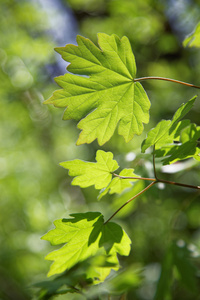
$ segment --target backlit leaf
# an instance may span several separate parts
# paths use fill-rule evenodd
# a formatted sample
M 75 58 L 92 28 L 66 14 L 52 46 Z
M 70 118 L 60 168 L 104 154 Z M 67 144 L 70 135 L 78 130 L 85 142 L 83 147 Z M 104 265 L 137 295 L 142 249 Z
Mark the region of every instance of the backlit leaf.
M 53 105 L 57 107 L 66 107 L 63 119 L 67 120 L 72 119 L 79 121 L 78 128 L 82 129 L 77 144 L 91 143 L 93 140 L 98 139 L 99 144 L 102 145 L 110 139 L 118 125 L 118 133 L 123 136 L 126 142 L 129 142 L 135 134 L 140 135 L 143 130 L 143 123 L 148 123 L 149 119 L 149 114 L 150 102 L 142 86 L 139 82 L 134 82 L 136 74 L 136 69 L 135 60 L 128 38 L 124 37 L 121 39 L 115 35 L 110 36 L 103 33 L 98 33 L 98 43 L 99 47 L 95 46 L 90 40 L 80 36 L 77 37 L 78 46 L 70 45 L 56 49 L 62 56 L 64 60 L 71 62 L 67 69 L 73 74 L 68 73 L 63 76 L 58 77 L 56 81 L 63 89 L 54 92 L 53 96 L 45 102 Z M 72 74 L 85 75 L 87 77 L 78 76 Z
M 171 125 L 171 121 L 169 120 L 163 120 L 159 122 L 156 127 L 149 131 L 147 138 L 143 141 L 142 146 L 142 152 L 146 152 L 144 151 L 151 146 L 156 145 L 160 139 L 166 136 L 166 135 L 169 131 L 170 125 Z
M 179 160 L 183 160 L 188 158 L 193 157 L 198 160 L 199 149 L 197 146 L 197 142 L 200 137 L 200 126 L 195 126 L 197 125 L 192 123 L 181 131 L 180 138 L 180 142 L 178 145 L 174 145 L 170 147 L 165 149 L 165 156 L 168 156 L 163 160 L 163 164 L 170 164 L 175 162 Z
M 177 122 L 183 118 L 191 109 L 192 108 L 197 97 L 198 96 L 195 96 L 191 99 L 185 104 L 184 103 L 182 104 L 181 105 L 174 114 L 172 121 L 172 125 L 176 122 Z
M 54 222 L 56 228 L 50 231 L 41 238 L 45 240 L 50 241 L 52 245 L 57 245 L 65 243 L 61 248 L 50 253 L 46 257 L 46 259 L 54 261 L 47 276 L 61 273 L 71 268 L 78 263 L 85 260 L 90 257 L 94 256 L 98 253 L 106 255 L 108 263 L 110 257 L 110 263 L 115 263 L 119 266 L 117 257 L 117 253 L 125 256 L 129 255 L 131 241 L 123 229 L 117 224 L 110 222 L 104 224 L 104 220 L 102 214 L 97 212 L 87 212 L 89 213 L 71 214 L 71 219 L 61 219 Z
M 168 120 L 163 120 L 158 123 L 156 127 L 149 131 L 147 138 L 143 141 L 142 146 L 142 152 L 146 152 L 144 151 L 151 146 L 155 145 L 155 149 L 159 149 L 163 146 L 174 142 L 172 141 L 178 137 L 179 137 L 180 132 L 187 126 L 189 125 L 189 121 L 185 120 L 184 121 L 180 121 L 189 111 L 192 107 L 195 101 L 196 97 L 196 96 L 191 99 L 185 104 L 182 104 L 175 113 L 173 117 L 172 121 Z
M 186 47 L 200 47 L 200 24 L 199 22 L 195 29 L 193 33 L 192 33 L 188 36 L 187 36 L 183 42 L 183 46 Z
M 96 189 L 100 189 L 104 188 L 109 184 L 112 179 L 112 172 L 114 172 L 119 167 L 117 163 L 113 158 L 113 154 L 110 152 L 105 152 L 101 150 L 98 150 L 96 156 L 96 163 L 79 160 L 68 161 L 60 163 L 60 165 L 67 169 L 69 169 L 69 175 L 72 176 L 76 176 L 72 182 L 72 185 L 78 185 L 83 188 L 88 187 L 94 185 Z

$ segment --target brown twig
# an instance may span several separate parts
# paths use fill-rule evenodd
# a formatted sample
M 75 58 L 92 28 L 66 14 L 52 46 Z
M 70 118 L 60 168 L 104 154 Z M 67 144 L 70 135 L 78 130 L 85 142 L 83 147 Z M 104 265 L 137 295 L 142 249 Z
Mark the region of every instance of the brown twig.
M 156 183 L 158 182 L 155 181 L 151 183 L 145 188 L 137 194 L 131 198 L 126 202 L 116 211 L 115 212 L 104 224 L 104 225 L 110 221 L 120 210 L 133 200 L 142 194 L 146 191 L 152 186 Z
M 154 174 L 155 178 L 136 177 L 131 177 L 121 176 L 117 174 L 113 173 L 113 175 L 121 179 L 128 179 L 139 180 L 143 180 L 152 181 L 149 185 L 137 194 L 135 195 L 126 202 L 119 208 L 115 211 L 113 215 L 104 223 L 104 225 L 110 221 L 120 210 L 133 200 L 142 194 L 155 184 L 159 182 L 161 182 L 167 184 L 175 185 L 184 187 L 189 188 L 197 189 L 200 190 L 200 186 L 196 186 L 187 184 L 170 181 L 162 179 L 160 179 L 157 177 L 155 165 L 155 156 L 153 152 L 153 160 Z
M 153 76 L 150 76 L 146 77 L 136 78 L 135 77 L 134 82 L 146 80 L 158 80 L 169 81 L 175 83 L 181 84 L 187 86 L 195 88 L 200 89 L 200 86 L 195 86 L 197 85 L 192 84 L 177 80 L 169 78 L 161 77 Z

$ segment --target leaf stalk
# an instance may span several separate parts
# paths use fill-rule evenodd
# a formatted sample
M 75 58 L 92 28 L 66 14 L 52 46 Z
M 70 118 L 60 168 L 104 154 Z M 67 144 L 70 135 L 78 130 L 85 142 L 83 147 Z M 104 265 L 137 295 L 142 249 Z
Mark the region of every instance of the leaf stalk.
M 142 194 L 146 191 L 157 182 L 155 181 L 151 183 L 145 188 L 137 194 L 135 195 L 123 204 L 120 208 L 116 210 L 112 216 L 105 222 L 104 221 L 104 225 L 110 221 L 119 211 L 129 203 Z
M 143 180 L 152 181 L 149 185 L 137 194 L 135 195 L 127 201 L 113 213 L 113 214 L 104 224 L 104 225 L 110 221 L 120 210 L 133 200 L 142 194 L 150 188 L 157 183 L 161 182 L 162 183 L 174 185 L 180 186 L 188 188 L 191 188 L 200 190 L 200 186 L 196 186 L 187 184 L 170 181 L 162 179 L 160 179 L 157 177 L 155 165 L 155 156 L 153 152 L 153 160 L 154 174 L 155 178 L 136 177 L 121 176 L 117 174 L 113 173 L 113 175 L 121 179 L 128 179 L 139 180 Z
M 175 83 L 181 84 L 186 86 L 195 88 L 200 89 L 200 86 L 199 86 L 185 82 L 178 80 L 173 79 L 164 77 L 152 76 L 148 76 L 146 77 L 136 78 L 135 77 L 134 82 L 146 80 L 158 80 L 169 81 Z
M 164 183 L 174 185 L 185 187 L 187 188 L 200 189 L 200 186 L 191 185 L 183 183 L 180 183 L 172 181 L 164 180 L 165 179 L 153 178 L 137 177 L 131 177 L 121 176 L 117 174 L 113 173 L 113 175 L 122 179 L 123 179 L 144 180 L 151 181 L 155 183 L 161 182 Z
M 156 181 L 156 179 L 154 178 L 138 177 L 133 177 L 125 176 L 121 176 L 115 173 L 113 173 L 113 175 L 120 178 L 121 179 L 128 179 L 141 180 L 152 181 Z

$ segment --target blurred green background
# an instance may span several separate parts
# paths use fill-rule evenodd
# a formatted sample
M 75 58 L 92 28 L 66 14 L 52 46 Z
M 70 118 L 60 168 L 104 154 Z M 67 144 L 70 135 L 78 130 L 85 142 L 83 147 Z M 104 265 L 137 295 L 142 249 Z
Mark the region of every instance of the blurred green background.
M 101 211 L 107 218 L 132 195 L 142 189 L 144 183 L 140 182 L 121 196 L 108 196 L 100 202 L 96 202 L 97 192 L 92 188 L 81 190 L 77 187 L 71 187 L 67 172 L 59 166 L 59 162 L 76 158 L 94 161 L 96 151 L 99 147 L 97 143 L 80 146 L 75 145 L 79 132 L 74 121 L 61 121 L 62 110 L 43 105 L 43 101 L 48 98 L 57 87 L 52 78 L 64 73 L 66 65 L 52 48 L 70 43 L 76 43 L 75 37 L 78 33 L 97 43 L 97 32 L 114 33 L 120 36 L 126 35 L 130 40 L 136 59 L 138 71 L 137 76 L 161 76 L 174 78 L 200 85 L 200 49 L 183 49 L 182 42 L 186 35 L 190 33 L 198 22 L 200 14 L 200 2 L 192 0 L 165 1 L 143 0 L 77 0 L 59 1 L 47 0 L 33 1 L 1 0 L 0 7 L 1 16 L 0 23 L 0 151 L 0 300 L 32 299 L 34 292 L 32 284 L 45 279 L 50 263 L 44 260 L 45 255 L 53 248 L 39 238 L 50 229 L 54 220 L 65 217 L 74 212 Z M 115 218 L 126 230 L 133 242 L 131 255 L 122 261 L 122 265 L 142 270 L 142 279 L 130 283 L 127 299 L 151 300 L 160 287 L 164 296 L 160 300 L 180 299 L 185 300 L 200 299 L 200 197 L 198 192 L 181 188 L 161 185 L 153 188 L 124 210 Z M 120 166 L 134 168 L 136 173 L 145 176 L 152 176 L 151 156 L 140 154 L 141 141 L 145 138 L 147 130 L 163 118 L 171 118 L 178 106 L 200 92 L 189 88 L 165 82 L 151 81 L 142 83 L 152 103 L 150 123 L 145 126 L 145 131 L 141 137 L 135 137 L 129 144 L 125 144 L 123 138 L 115 134 L 111 140 L 101 148 L 112 151 Z M 187 265 L 183 267 L 186 277 L 180 279 L 176 268 L 173 269 L 173 284 L 170 273 L 166 278 L 164 288 L 158 286 L 158 281 L 164 261 L 166 269 L 166 258 L 172 246 L 186 250 L 191 259 L 195 269 L 196 278 L 189 283 L 190 271 Z M 200 166 L 192 160 L 164 169 L 168 174 L 160 174 L 164 178 L 199 185 L 200 179 Z M 188 115 L 191 120 L 199 125 L 200 102 L 198 98 L 196 105 Z M 57 299 L 76 299 L 65 296 Z M 134 275 L 130 272 L 128 279 Z

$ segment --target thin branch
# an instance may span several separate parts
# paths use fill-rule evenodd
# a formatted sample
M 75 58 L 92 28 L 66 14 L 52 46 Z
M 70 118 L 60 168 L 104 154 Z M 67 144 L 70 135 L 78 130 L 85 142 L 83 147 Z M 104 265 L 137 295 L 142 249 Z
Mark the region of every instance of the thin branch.
M 104 224 L 104 225 L 110 221 L 120 210 L 133 200 L 142 194 L 146 191 L 152 186 L 156 183 L 158 182 L 156 181 L 155 181 L 151 183 L 145 188 L 137 194 L 131 198 L 126 202 L 118 209 L 114 213 Z
M 158 80 L 169 81 L 171 82 L 180 84 L 195 88 L 200 89 L 200 86 L 195 86 L 197 85 L 192 84 L 177 80 L 169 78 L 162 77 L 152 76 L 150 76 L 148 77 L 135 78 L 134 81 L 135 82 L 145 80 Z
M 198 189 L 199 191 L 200 187 L 200 186 L 189 185 L 187 184 L 170 181 L 158 178 L 156 173 L 155 158 L 155 146 L 154 144 L 153 153 L 153 164 L 154 174 L 155 178 L 136 177 L 121 176 L 115 173 L 113 173 L 113 175 L 121 179 L 128 179 L 139 180 L 143 180 L 152 181 L 149 185 L 137 194 L 131 198 L 115 211 L 113 215 L 104 223 L 104 225 L 110 221 L 120 210 L 133 200 L 142 194 L 146 191 L 152 186 L 157 183 L 160 182 L 168 184 L 180 186 L 188 188 Z
M 155 183 L 161 182 L 164 183 L 174 185 L 190 188 L 196 189 L 200 189 L 200 186 L 189 185 L 187 184 L 175 182 L 162 179 L 159 179 L 156 175 L 156 178 L 152 178 L 138 177 L 131 177 L 121 176 L 117 174 L 113 173 L 113 175 L 120 178 L 121 179 L 127 179 L 140 180 L 144 180 L 151 181 Z
M 189 185 L 187 184 L 175 182 L 161 179 L 157 179 L 157 182 L 160 182 L 168 184 L 180 186 L 190 188 L 196 189 L 200 190 L 200 186 Z
M 155 181 L 157 180 L 155 178 L 151 178 L 139 177 L 133 177 L 129 176 L 131 177 L 125 176 L 121 176 L 115 173 L 113 173 L 113 175 L 121 179 L 127 179 L 140 180 Z

